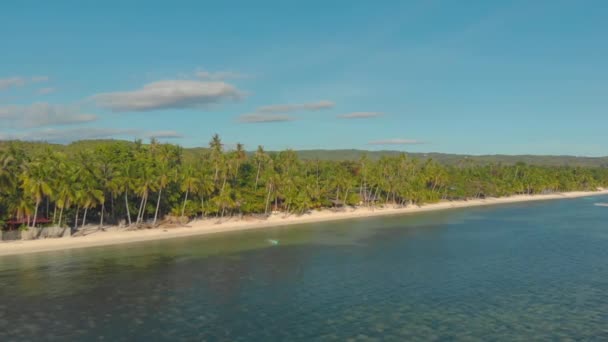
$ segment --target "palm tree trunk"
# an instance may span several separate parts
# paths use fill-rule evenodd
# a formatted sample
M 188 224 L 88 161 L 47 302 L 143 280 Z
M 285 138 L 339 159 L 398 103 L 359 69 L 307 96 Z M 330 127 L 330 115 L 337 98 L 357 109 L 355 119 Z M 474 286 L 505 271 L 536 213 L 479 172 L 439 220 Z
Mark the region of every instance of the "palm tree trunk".
M 201 218 L 203 218 L 205 216 L 204 211 L 204 196 L 205 195 L 201 194 Z
M 189 193 L 189 187 L 186 191 L 184 201 L 182 208 L 181 216 L 183 217 L 185 212 L 185 209 Z
M 160 188 L 157 200 L 156 208 L 154 217 L 153 226 L 155 226 L 157 221 L 157 218 L 159 210 L 160 203 L 162 192 L 162 188 Z
M 224 195 L 223 194 L 226 182 L 227 177 L 225 174 L 222 187 L 220 191 L 220 196 Z M 222 200 L 222 212 L 221 216 L 223 219 L 225 207 L 225 203 Z
M 268 215 L 268 210 L 270 202 L 270 196 L 272 187 L 273 186 L 269 185 L 268 190 L 266 202 L 265 211 L 265 215 Z
M 40 200 L 36 201 L 36 204 L 34 216 L 32 223 L 32 228 L 35 227 L 36 222 L 37 218 L 38 211 L 40 203 Z
M 80 208 L 78 204 L 75 218 L 75 221 L 74 230 L 77 230 L 78 228 L 78 222 L 79 210 Z
M 261 163 L 261 161 L 259 161 L 258 164 L 256 176 L 255 187 L 256 191 L 257 189 L 259 178 Z
M 111 217 L 114 217 L 114 192 L 111 192 L 111 198 L 110 196 L 111 201 L 111 205 L 110 212 Z
M 100 227 L 103 227 L 103 222 L 105 207 L 105 203 L 106 202 L 102 203 L 101 215 L 100 220 Z
M 343 202 L 343 206 L 346 207 L 347 203 L 348 194 L 349 192 L 349 188 L 347 188 L 345 192 L 344 200 Z
M 60 209 L 58 224 L 58 227 L 61 227 L 61 222 L 62 220 L 63 208 L 64 210 L 63 205 Z
M 55 224 L 56 215 L 57 209 L 57 203 L 56 201 L 54 205 L 54 209 L 52 223 Z
M 137 223 L 143 222 L 145 207 L 147 203 L 147 199 L 148 195 L 147 191 L 145 191 L 142 196 L 142 200 L 141 201 L 137 219 Z
M 130 214 L 128 202 L 128 191 L 125 191 L 125 204 L 127 215 L 129 226 L 132 224 Z
M 378 198 L 380 187 L 381 186 L 377 186 L 376 189 L 374 196 L 374 200 L 375 202 Z
M 237 183 L 238 176 L 240 165 L 241 164 L 237 161 L 235 173 L 234 182 L 235 186 Z
M 142 196 L 140 203 L 140 207 L 139 207 L 137 216 L 136 223 L 139 223 L 140 221 L 141 214 L 144 203 L 145 196 L 145 192 Z
M 86 224 L 86 218 L 88 210 L 88 206 L 86 207 L 85 208 L 85 209 L 82 222 L 82 223 L 83 228 Z
M 145 208 L 146 208 L 149 195 L 149 193 L 146 193 L 144 203 L 142 208 L 141 219 L 142 224 L 144 219 L 145 213 Z

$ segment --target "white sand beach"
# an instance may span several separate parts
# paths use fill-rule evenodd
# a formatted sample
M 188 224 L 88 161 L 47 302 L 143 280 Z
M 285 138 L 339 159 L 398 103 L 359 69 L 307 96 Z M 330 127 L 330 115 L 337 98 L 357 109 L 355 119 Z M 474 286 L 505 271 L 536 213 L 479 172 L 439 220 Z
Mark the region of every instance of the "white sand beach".
M 339 212 L 328 210 L 316 211 L 300 216 L 295 215 L 275 214 L 265 219 L 250 217 L 224 219 L 223 221 L 213 218 L 193 221 L 182 227 L 173 228 L 163 227 L 152 229 L 128 230 L 115 227 L 106 227 L 104 231 L 98 230 L 84 236 L 77 236 L 49 239 L 0 242 L 0 256 L 69 249 L 111 245 L 192 236 L 289 225 L 388 215 L 396 215 L 459 208 L 544 200 L 577 198 L 591 196 L 608 195 L 608 190 L 590 192 L 572 192 L 543 195 L 520 195 L 507 197 L 456 201 L 448 201 L 420 206 L 412 206 L 401 208 L 388 207 L 371 209 L 367 208 L 348 208 Z

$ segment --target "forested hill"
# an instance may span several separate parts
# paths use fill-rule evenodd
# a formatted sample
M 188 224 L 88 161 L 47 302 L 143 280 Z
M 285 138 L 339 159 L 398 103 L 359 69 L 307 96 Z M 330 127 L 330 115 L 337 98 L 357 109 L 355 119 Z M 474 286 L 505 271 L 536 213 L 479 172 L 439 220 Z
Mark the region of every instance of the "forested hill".
M 406 152 L 408 156 L 424 160 L 431 158 L 434 160 L 446 165 L 455 165 L 467 159 L 475 164 L 486 164 L 493 163 L 514 164 L 521 162 L 534 165 L 559 166 L 563 166 L 608 167 L 608 157 L 587 157 L 565 156 L 529 155 L 469 155 L 434 153 L 414 153 Z M 396 156 L 404 152 L 387 150 L 383 151 L 370 151 L 350 149 L 348 150 L 306 150 L 296 151 L 298 155 L 301 159 L 338 160 L 356 160 L 366 153 L 371 160 L 376 160 L 383 156 Z
M 608 167 L 608 157 L 589 157 L 534 155 L 468 155 L 437 153 L 415 153 L 405 152 L 407 155 L 421 160 L 432 159 L 444 165 L 456 165 L 465 161 L 474 164 L 480 165 L 494 163 L 500 163 L 509 165 L 521 162 L 532 165 L 561 166 Z M 372 160 L 377 160 L 384 156 L 396 156 L 404 152 L 387 150 L 379 151 L 371 151 L 351 149 L 343 149 L 339 150 L 302 150 L 296 151 L 299 158 L 305 160 L 329 160 L 333 161 L 356 160 L 365 155 Z M 82 140 L 65 145 L 36 142 L 15 142 L 23 149 L 33 151 L 49 148 L 55 151 L 62 151 L 68 154 L 110 143 L 116 143 L 116 140 Z M 194 158 L 208 148 L 204 147 L 183 148 L 184 159 Z M 0 150 L 7 147 L 9 142 L 0 140 Z M 256 146 L 246 146 L 247 150 L 254 151 Z M 118 141 L 128 145 L 135 143 L 130 141 Z M 252 155 L 255 152 L 247 152 Z

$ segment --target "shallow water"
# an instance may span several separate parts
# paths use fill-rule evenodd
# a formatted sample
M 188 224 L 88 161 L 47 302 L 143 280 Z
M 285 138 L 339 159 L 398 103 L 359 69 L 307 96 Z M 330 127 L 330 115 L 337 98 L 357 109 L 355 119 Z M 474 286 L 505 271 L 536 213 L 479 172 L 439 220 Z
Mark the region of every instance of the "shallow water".
M 608 199 L 602 198 L 535 202 L 411 215 L 322 223 L 227 234 L 219 236 L 181 239 L 0 258 L 0 340 L 168 341 L 206 341 L 413 340 L 515 340 L 608 339 L 608 208 L 592 205 Z

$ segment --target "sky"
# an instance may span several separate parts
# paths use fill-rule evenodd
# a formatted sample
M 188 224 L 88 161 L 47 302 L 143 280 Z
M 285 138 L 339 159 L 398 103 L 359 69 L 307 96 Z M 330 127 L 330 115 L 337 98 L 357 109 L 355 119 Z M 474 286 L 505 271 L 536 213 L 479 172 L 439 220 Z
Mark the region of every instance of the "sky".
M 474 154 L 536 154 L 608 156 L 608 4 L 605 0 L 467 1 L 315 1 L 111 1 L 48 1 L 4 0 L 0 5 L 0 139 L 38 140 L 63 143 L 81 139 L 158 139 L 187 147 L 206 146 L 214 132 L 229 146 L 242 142 L 249 151 L 262 144 L 267 150 L 291 149 L 355 149 Z

